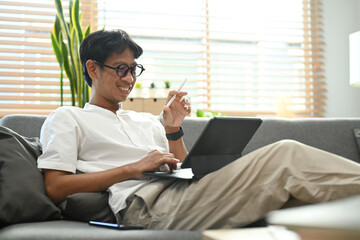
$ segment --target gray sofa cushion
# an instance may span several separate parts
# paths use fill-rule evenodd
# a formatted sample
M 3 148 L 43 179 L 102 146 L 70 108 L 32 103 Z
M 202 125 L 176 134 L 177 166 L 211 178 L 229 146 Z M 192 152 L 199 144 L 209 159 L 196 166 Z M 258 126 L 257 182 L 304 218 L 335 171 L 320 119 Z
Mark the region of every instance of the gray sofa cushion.
M 64 216 L 69 219 L 78 221 L 87 222 L 91 220 L 96 221 L 115 223 L 116 219 L 108 203 L 108 191 L 99 192 L 79 193 L 68 196 L 59 206 Z
M 0 119 L 0 125 L 3 126 L 7 127 L 13 130 L 19 134 L 26 137 L 40 137 L 40 133 L 41 127 L 45 120 L 47 116 L 43 115 L 34 115 L 18 114 L 14 114 L 12 115 L 8 115 Z
M 267 145 L 283 139 L 292 139 L 317 148 L 339 155 L 354 161 L 360 163 L 360 156 L 355 138 L 353 129 L 360 128 L 360 118 L 314 118 L 294 119 L 272 118 L 264 118 L 262 124 L 246 148 L 244 149 L 243 154 L 246 154 L 252 151 Z
M 41 221 L 53 219 L 60 219 L 61 216 L 60 211 L 47 197 L 45 193 L 44 183 L 42 174 L 37 168 L 36 161 L 41 152 L 38 138 L 26 138 L 5 127 L 0 126 L 0 215 L 0 225 L 4 225 L 23 222 L 34 221 Z
M 49 221 L 49 222 L 17 224 L 5 228 L 0 231 L 0 240 L 18 240 L 22 239 L 53 240 L 73 239 L 80 240 L 122 240 L 120 239 L 129 240 L 140 240 L 144 239 L 151 240 L 170 240 L 184 239 L 188 240 L 195 239 L 202 239 L 202 235 L 201 232 L 192 231 L 150 230 L 118 230 L 100 227 L 92 226 L 86 223 L 71 221 Z

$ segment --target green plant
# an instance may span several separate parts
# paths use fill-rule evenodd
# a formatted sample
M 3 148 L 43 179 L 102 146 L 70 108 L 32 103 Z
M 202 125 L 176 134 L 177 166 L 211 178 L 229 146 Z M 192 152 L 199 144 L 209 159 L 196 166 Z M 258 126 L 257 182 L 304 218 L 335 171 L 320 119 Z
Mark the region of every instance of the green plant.
M 198 109 L 196 113 L 196 116 L 199 117 L 208 117 L 223 116 L 228 116 L 225 114 L 223 114 L 219 112 L 215 113 L 216 112 L 210 111 L 204 112 L 203 110 L 199 109 Z
M 153 81 L 150 85 L 150 89 L 155 89 L 156 87 L 155 81 L 154 83 Z
M 205 116 L 204 111 L 203 111 L 200 109 L 199 108 L 196 112 L 196 116 L 199 117 L 204 117 Z
M 170 81 L 166 80 L 165 79 L 164 84 L 166 89 L 169 89 L 171 85 Z
M 138 82 L 136 82 L 134 88 L 136 88 L 141 89 L 142 87 L 142 83 Z
M 83 79 L 83 71 L 79 53 L 79 47 L 84 37 L 86 37 L 90 32 L 90 26 L 88 26 L 84 32 L 81 27 L 82 15 L 80 12 L 80 0 L 70 0 L 69 6 L 70 22 L 66 22 L 65 19 L 61 0 L 55 0 L 55 5 L 57 12 L 53 29 L 51 36 L 51 41 L 52 47 L 60 67 L 60 89 L 61 105 L 63 105 L 64 88 L 63 79 L 63 72 L 65 72 L 70 84 L 72 105 L 82 107 L 89 101 L 90 89 Z

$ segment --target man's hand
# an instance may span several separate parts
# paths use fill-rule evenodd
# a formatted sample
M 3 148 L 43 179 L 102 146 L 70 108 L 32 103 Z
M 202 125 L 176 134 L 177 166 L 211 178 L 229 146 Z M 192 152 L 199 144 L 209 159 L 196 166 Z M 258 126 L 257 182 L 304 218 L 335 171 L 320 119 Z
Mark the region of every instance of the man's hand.
M 191 111 L 190 103 L 186 97 L 186 95 L 189 93 L 185 92 L 179 92 L 174 90 L 169 92 L 169 94 L 167 98 L 167 103 L 176 93 L 176 96 L 174 100 L 169 107 L 165 106 L 164 109 L 163 122 L 165 127 L 177 127 L 181 125 L 183 121 L 183 120 Z
M 177 169 L 177 165 L 180 161 L 174 157 L 175 156 L 171 153 L 162 153 L 157 150 L 153 150 L 140 160 L 134 163 L 130 164 L 132 166 L 130 167 L 134 169 L 135 178 L 140 178 L 144 176 L 142 173 L 148 171 L 154 171 L 162 165 L 166 164 L 170 167 L 170 171 Z

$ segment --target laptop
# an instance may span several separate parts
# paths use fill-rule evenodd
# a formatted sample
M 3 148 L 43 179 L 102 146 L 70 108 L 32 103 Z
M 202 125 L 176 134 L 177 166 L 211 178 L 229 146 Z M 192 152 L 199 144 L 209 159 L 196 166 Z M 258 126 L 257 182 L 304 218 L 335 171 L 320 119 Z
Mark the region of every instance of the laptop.
M 199 179 L 206 175 L 223 167 L 232 162 L 240 157 L 242 152 L 257 130 L 263 121 L 259 118 L 239 117 L 212 117 L 209 121 L 181 165 L 180 169 L 175 170 L 172 172 L 163 172 L 159 171 L 153 172 L 143 172 L 144 175 L 168 178 L 191 179 Z

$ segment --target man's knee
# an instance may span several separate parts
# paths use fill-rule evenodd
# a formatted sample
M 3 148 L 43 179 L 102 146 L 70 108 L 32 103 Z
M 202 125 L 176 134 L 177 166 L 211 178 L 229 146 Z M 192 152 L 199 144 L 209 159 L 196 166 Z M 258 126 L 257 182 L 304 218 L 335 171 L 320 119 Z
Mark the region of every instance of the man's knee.
M 278 151 L 296 151 L 301 150 L 304 146 L 304 144 L 299 142 L 295 140 L 289 139 L 284 139 L 274 143 L 274 145 L 277 149 L 278 147 Z
M 290 145 L 294 145 L 303 144 L 295 140 L 291 139 L 283 139 L 276 142 L 277 143 L 283 145 L 288 145 L 292 146 Z

